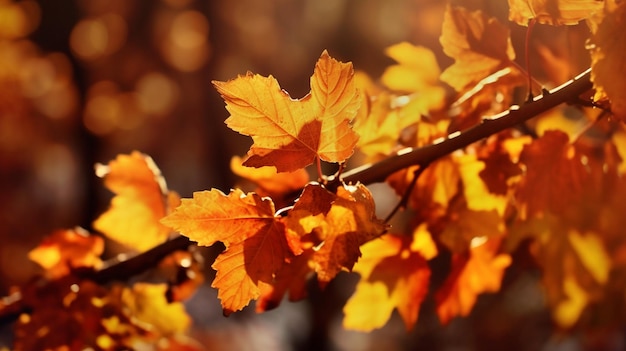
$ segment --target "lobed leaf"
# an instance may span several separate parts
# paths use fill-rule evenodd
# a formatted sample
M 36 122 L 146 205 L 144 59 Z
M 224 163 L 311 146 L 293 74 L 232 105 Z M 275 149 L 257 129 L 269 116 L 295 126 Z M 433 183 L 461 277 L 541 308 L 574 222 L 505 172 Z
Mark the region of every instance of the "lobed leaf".
M 214 85 L 225 101 L 230 117 L 225 121 L 228 127 L 242 134 L 251 136 L 254 142 L 244 161 L 244 165 L 253 167 L 274 166 L 279 172 L 292 171 L 305 167 L 314 162 L 316 158 L 330 162 L 342 162 L 351 156 L 359 136 L 351 130 L 350 123 L 355 117 L 360 105 L 359 93 L 353 80 L 354 73 L 351 63 L 342 63 L 332 58 L 325 50 L 316 64 L 314 73 L 310 80 L 311 90 L 310 94 L 299 100 L 294 100 L 283 90 L 272 76 L 264 77 L 250 73 L 227 82 L 213 81 Z
M 94 228 L 109 238 L 139 251 L 145 251 L 167 240 L 170 230 L 159 222 L 169 211 L 178 205 L 180 199 L 176 193 L 168 191 L 164 180 L 159 169 L 150 157 L 134 150 L 130 155 L 121 154 L 107 165 L 96 165 L 96 171 L 99 176 L 104 177 L 105 186 L 116 194 L 111 201 L 111 207 L 93 222 Z

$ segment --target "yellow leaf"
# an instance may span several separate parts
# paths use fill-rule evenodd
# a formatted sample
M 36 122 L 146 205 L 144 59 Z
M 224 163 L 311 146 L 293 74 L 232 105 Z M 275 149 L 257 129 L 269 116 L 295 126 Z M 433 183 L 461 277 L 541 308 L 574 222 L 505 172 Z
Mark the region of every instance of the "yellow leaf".
M 191 325 L 191 319 L 187 314 L 184 306 L 181 302 L 168 303 L 165 294 L 167 288 L 166 284 L 159 284 L 137 283 L 130 288 L 125 288 L 122 294 L 122 300 L 124 307 L 128 309 L 128 314 L 137 320 L 141 326 L 150 331 L 165 336 L 183 332 Z
M 608 280 L 611 267 L 611 259 L 606 251 L 602 242 L 598 236 L 591 233 L 581 234 L 574 230 L 569 233 L 569 240 L 573 249 L 577 254 L 582 264 L 599 284 L 605 284 Z
M 509 0 L 509 20 L 513 21 L 521 25 L 528 26 L 529 20 L 534 19 L 539 23 L 553 25 L 574 25 L 585 19 L 590 17 L 593 13 L 602 9 L 603 1 L 593 0 Z
M 564 277 L 562 284 L 563 291 L 566 297 L 562 300 L 554 307 L 553 316 L 554 319 L 561 327 L 566 328 L 573 326 L 578 320 L 582 312 L 587 305 L 589 300 L 587 294 L 583 288 L 581 288 L 574 277 L 568 275 Z
M 311 93 L 300 100 L 294 100 L 284 91 L 273 77 L 264 77 L 250 73 L 227 82 L 213 81 L 214 85 L 225 101 L 230 116 L 226 121 L 227 126 L 242 134 L 251 136 L 254 142 L 244 161 L 244 165 L 254 167 L 275 166 L 279 172 L 293 171 L 313 163 L 316 158 L 331 162 L 342 162 L 351 156 L 359 136 L 351 130 L 350 123 L 356 115 L 360 104 L 359 94 L 353 79 L 354 72 L 351 64 L 339 62 L 332 58 L 324 51 L 317 63 L 311 81 Z
M 406 92 L 410 93 L 424 90 L 436 85 L 439 81 L 440 69 L 434 54 L 430 49 L 420 46 L 416 46 L 407 42 L 403 42 L 391 46 L 385 49 L 385 53 L 394 60 L 399 63 L 386 68 L 381 78 L 383 84 L 392 90 L 400 92 Z
M 507 27 L 499 22 L 494 18 L 489 18 L 479 10 L 471 12 L 461 7 L 448 5 L 445 13 L 440 41 L 445 53 L 454 59 L 455 63 L 444 71 L 441 76 L 441 80 L 449 84 L 457 91 L 463 91 L 466 87 L 479 82 L 484 78 L 506 67 L 517 70 L 512 61 L 515 55 L 509 36 L 509 31 Z
M 263 196 L 267 195 L 275 199 L 280 196 L 303 188 L 309 181 L 309 176 L 305 169 L 298 169 L 292 172 L 277 172 L 276 168 L 268 166 L 256 168 L 246 167 L 242 165 L 242 159 L 237 156 L 231 157 L 230 168 L 233 173 L 256 184 L 258 188 L 255 192 Z
M 412 329 L 417 320 L 420 306 L 427 293 L 430 275 L 430 270 L 424 257 L 411 249 L 411 241 L 408 237 L 389 234 L 367 243 L 362 247 L 363 257 L 354 267 L 354 271 L 359 273 L 361 277 L 355 292 L 344 307 L 344 316 L 343 324 L 345 328 L 367 332 L 385 325 L 394 309 L 397 309 L 405 324 L 407 330 Z
M 595 99 L 599 100 L 604 98 L 608 98 L 611 104 L 611 110 L 615 116 L 622 121 L 626 121 L 626 80 L 622 79 L 616 79 L 615 72 L 623 72 L 626 68 L 626 3 L 622 1 L 610 0 L 606 0 L 604 16 L 601 22 L 594 31 L 590 41 L 589 47 L 591 51 L 592 64 L 591 79 L 596 90 Z
M 135 151 L 128 155 L 120 155 L 106 166 L 102 165 L 96 165 L 96 173 L 104 179 L 106 187 L 116 194 L 111 201 L 111 207 L 94 221 L 93 227 L 109 238 L 139 251 L 145 251 L 167 240 L 170 230 L 158 221 L 172 209 L 178 205 L 179 199 L 176 193 L 168 191 L 160 171 L 152 159 L 148 156 Z

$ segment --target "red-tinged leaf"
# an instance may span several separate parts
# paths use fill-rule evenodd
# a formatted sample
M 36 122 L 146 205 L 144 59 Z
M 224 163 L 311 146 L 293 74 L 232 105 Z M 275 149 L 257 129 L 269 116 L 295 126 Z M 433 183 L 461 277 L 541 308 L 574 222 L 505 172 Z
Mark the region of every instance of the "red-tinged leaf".
M 445 53 L 454 59 L 455 63 L 444 71 L 441 76 L 441 80 L 449 84 L 458 91 L 462 91 L 468 87 L 477 83 L 486 77 L 504 68 L 509 67 L 513 70 L 517 70 L 512 60 L 516 57 L 510 40 L 508 28 L 493 18 L 489 18 L 481 11 L 475 11 L 471 12 L 461 7 L 448 5 L 445 13 L 440 40 Z
M 314 252 L 313 250 L 308 250 L 291 259 L 289 263 L 285 264 L 281 270 L 276 275 L 274 281 L 270 284 L 265 284 L 261 285 L 261 294 L 256 304 L 256 309 L 257 313 L 263 312 L 278 307 L 285 295 L 288 294 L 289 301 L 297 301 L 303 299 L 307 296 L 306 284 L 309 277 L 313 275 L 314 271 L 310 264 L 310 261 Z
M 238 243 L 228 246 L 226 250 L 218 256 L 212 266 L 217 272 L 211 287 L 218 288 L 218 296 L 221 300 L 225 316 L 246 306 L 252 299 L 256 300 L 261 295 L 261 287 L 263 283 L 269 284 L 273 283 L 274 277 L 284 266 L 286 258 L 290 256 L 285 240 L 285 231 L 284 226 L 281 222 L 276 221 L 266 228 Z
M 569 143 L 567 134 L 559 131 L 547 131 L 542 137 L 525 146 L 520 156 L 520 162 L 525 165 L 526 171 L 517 189 L 516 197 L 519 202 L 522 216 L 530 216 L 548 211 L 555 214 L 564 214 L 565 210 L 573 204 L 579 204 L 585 191 L 589 174 L 582 160 L 584 156 L 573 146 Z
M 467 316 L 471 311 L 479 294 L 487 292 L 497 292 L 500 288 L 504 270 L 511 264 L 511 257 L 507 254 L 498 254 L 501 239 L 497 238 L 491 239 L 475 238 L 469 252 L 465 254 L 454 254 L 452 258 L 452 266 L 451 271 L 443 286 L 438 290 L 435 296 L 437 307 L 437 313 L 441 322 L 446 325 L 455 316 Z
M 291 246 L 295 246 L 294 253 L 298 254 L 306 250 L 314 250 L 315 254 L 311 258 L 312 264 L 318 276 L 318 280 L 322 286 L 328 283 L 342 270 L 350 271 L 355 263 L 361 255 L 359 247 L 366 242 L 382 234 L 387 227 L 382 221 L 376 218 L 374 203 L 371 193 L 365 186 L 359 184 L 354 186 L 346 185 L 339 187 L 335 195 L 318 185 L 309 185 L 288 216 L 287 223 Z
M 218 271 L 212 286 L 219 290 L 218 295 L 222 302 L 225 314 L 242 309 L 252 300 L 260 297 L 260 284 L 272 282 L 274 276 L 282 267 L 284 263 L 291 255 L 285 237 L 285 227 L 281 220 L 274 216 L 274 205 L 270 199 L 261 197 L 254 193 L 245 194 L 240 190 L 233 190 L 227 196 L 218 190 L 214 190 L 194 193 L 193 199 L 183 199 L 181 205 L 172 213 L 161 221 L 201 245 L 209 246 L 218 241 L 223 242 L 227 249 L 218 256 L 212 267 Z
M 100 257 L 104 250 L 104 242 L 102 238 L 97 236 L 91 235 L 82 228 L 78 228 L 70 230 L 57 230 L 43 240 L 41 244 L 29 252 L 29 258 L 44 268 L 47 276 L 54 279 L 69 274 L 72 269 L 87 267 L 98 269 L 102 264 Z
M 574 25 L 591 16 L 597 11 L 601 10 L 603 5 L 603 1 L 593 0 L 509 0 L 509 20 L 513 21 L 521 25 L 527 26 L 530 20 L 534 19 L 539 23 L 553 25 Z
M 179 204 L 179 198 L 176 193 L 168 191 L 160 171 L 152 159 L 148 156 L 135 151 L 129 155 L 120 155 L 107 165 L 96 165 L 96 172 L 99 176 L 104 177 L 105 186 L 116 194 L 111 203 L 111 207 L 94 221 L 93 227 L 109 238 L 139 251 L 145 251 L 167 240 L 170 230 L 159 222 L 162 217 Z
M 356 86 L 353 80 L 354 71 L 351 64 L 339 62 L 332 58 L 324 51 L 317 63 L 311 81 L 311 93 L 300 100 L 294 100 L 284 91 L 273 77 L 264 77 L 250 73 L 227 82 L 212 82 L 226 102 L 226 107 L 231 115 L 225 122 L 230 128 L 242 134 L 251 136 L 254 142 L 243 164 L 252 167 L 273 166 L 280 172 L 293 171 L 313 163 L 316 158 L 331 162 L 342 162 L 351 156 L 359 136 L 351 130 L 350 123 L 357 113 L 360 103 Z
M 415 324 L 418 318 L 420 306 L 428 291 L 429 281 L 431 272 L 426 260 L 420 252 L 419 244 L 429 246 L 427 242 L 422 241 L 417 245 L 413 245 L 410 237 L 387 234 L 377 240 L 371 241 L 362 246 L 363 258 L 354 266 L 354 271 L 359 273 L 361 277 L 355 292 L 344 307 L 344 316 L 343 324 L 344 328 L 367 332 L 385 325 L 389 319 L 394 309 L 397 309 L 405 324 L 407 330 L 411 330 Z

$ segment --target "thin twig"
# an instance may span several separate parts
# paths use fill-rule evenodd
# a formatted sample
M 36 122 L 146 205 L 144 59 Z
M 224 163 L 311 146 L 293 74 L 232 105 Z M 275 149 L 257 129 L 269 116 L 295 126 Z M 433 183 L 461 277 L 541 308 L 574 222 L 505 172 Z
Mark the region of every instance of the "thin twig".
M 420 165 L 418 169 L 413 172 L 413 177 L 411 181 L 400 200 L 384 220 L 385 223 L 388 223 L 395 214 L 402 208 L 406 207 L 411 194 L 420 176 L 423 172 L 428 166 L 428 164 Z

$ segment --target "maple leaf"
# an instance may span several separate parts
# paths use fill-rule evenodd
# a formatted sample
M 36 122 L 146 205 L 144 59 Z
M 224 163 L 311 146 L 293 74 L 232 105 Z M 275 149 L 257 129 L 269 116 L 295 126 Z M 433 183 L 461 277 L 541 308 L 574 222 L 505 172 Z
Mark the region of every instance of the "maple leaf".
M 271 283 L 275 273 L 281 269 L 286 259 L 291 256 L 285 237 L 285 227 L 281 220 L 275 216 L 274 203 L 268 198 L 262 198 L 254 193 L 245 194 L 240 190 L 233 190 L 227 195 L 215 189 L 209 191 L 195 192 L 192 199 L 183 199 L 181 205 L 161 221 L 166 225 L 204 246 L 209 246 L 219 241 L 226 245 L 226 250 L 218 256 L 212 267 L 218 271 L 212 286 L 218 289 L 218 296 L 227 315 L 248 305 L 249 301 L 260 296 L 260 283 Z
M 444 71 L 441 76 L 441 80 L 449 84 L 457 91 L 463 91 L 467 87 L 478 82 L 495 72 L 507 67 L 518 71 L 512 61 L 516 57 L 510 40 L 508 28 L 493 18 L 489 18 L 481 11 L 475 11 L 471 12 L 461 7 L 448 5 L 445 12 L 440 41 L 446 55 L 454 59 L 455 63 Z
M 433 251 L 434 245 L 428 233 L 422 228 L 414 233 L 413 238 L 402 235 L 387 234 L 377 240 L 371 241 L 362 246 L 363 257 L 355 266 L 353 271 L 359 273 L 361 277 L 354 293 L 343 308 L 345 316 L 343 322 L 344 328 L 366 332 L 382 327 L 389 319 L 394 309 L 397 309 L 405 324 L 407 330 L 412 329 L 418 318 L 420 306 L 427 294 L 431 272 L 426 260 L 432 258 L 437 253 Z
M 291 171 L 305 167 L 318 159 L 330 162 L 342 162 L 350 157 L 359 137 L 351 128 L 350 123 L 356 115 L 360 104 L 359 94 L 353 79 L 354 72 L 351 63 L 342 63 L 332 58 L 325 50 L 317 62 L 311 81 L 311 93 L 300 100 L 294 100 L 283 90 L 272 76 L 264 77 L 250 73 L 227 82 L 213 81 L 214 85 L 225 101 L 230 117 L 225 121 L 228 127 L 242 134 L 251 136 L 254 141 L 243 164 L 250 167 L 275 166 L 279 172 Z
M 179 203 L 179 196 L 174 192 L 168 191 L 164 180 L 159 169 L 150 157 L 134 150 L 130 155 L 121 154 L 107 165 L 96 165 L 96 173 L 104 179 L 105 186 L 116 194 L 111 201 L 111 205 L 109 209 L 98 217 L 93 223 L 94 228 L 109 238 L 139 251 L 145 251 L 167 240 L 170 230 L 158 221 Z
M 585 19 L 590 17 L 595 12 L 602 9 L 603 1 L 593 0 L 509 0 L 509 20 L 513 21 L 521 25 L 527 26 L 530 19 L 535 19 L 538 23 L 552 25 L 574 25 Z
M 439 319 L 443 324 L 447 324 L 451 319 L 457 316 L 467 316 L 471 311 L 479 294 L 487 292 L 497 292 L 500 288 L 504 271 L 511 263 L 510 255 L 497 253 L 500 246 L 501 238 L 488 239 L 484 238 L 474 238 L 468 253 L 458 253 L 453 255 L 451 272 L 441 288 L 436 292 L 435 297 Z
M 593 33 L 588 46 L 591 51 L 592 64 L 591 79 L 596 90 L 594 100 L 600 100 L 607 97 L 611 103 L 611 112 L 622 121 L 626 121 L 626 81 L 622 79 L 615 79 L 615 72 L 623 72 L 626 68 L 626 3 L 613 0 L 607 0 L 603 17 L 599 25 L 593 27 Z
M 69 274 L 72 269 L 83 267 L 99 268 L 102 264 L 100 257 L 104 250 L 104 242 L 101 237 L 91 235 L 81 227 L 69 230 L 58 230 L 47 236 L 41 244 L 28 253 L 28 257 L 46 270 L 46 275 L 52 278 L 57 278 Z
M 291 246 L 300 246 L 300 249 L 292 249 L 297 254 L 306 250 L 316 251 L 310 260 L 322 286 L 329 282 L 342 270 L 350 270 L 361 255 L 359 247 L 366 242 L 382 234 L 387 226 L 380 220 L 376 218 L 374 201 L 371 194 L 367 188 L 361 184 L 356 185 L 344 185 L 338 188 L 336 194 L 332 194 L 325 189 L 318 185 L 308 185 L 305 189 L 302 196 L 287 217 L 288 234 L 290 238 Z

